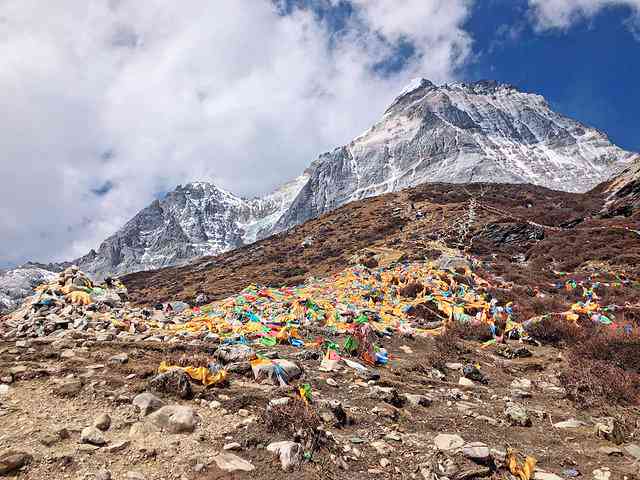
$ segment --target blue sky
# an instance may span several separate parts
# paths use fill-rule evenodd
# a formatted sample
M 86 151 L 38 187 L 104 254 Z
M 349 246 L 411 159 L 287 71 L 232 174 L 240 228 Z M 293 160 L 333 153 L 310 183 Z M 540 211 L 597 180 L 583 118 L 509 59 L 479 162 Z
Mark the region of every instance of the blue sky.
M 604 9 L 590 19 L 578 22 L 565 31 L 535 32 L 526 17 L 526 3 L 515 0 L 492 0 L 477 3 L 466 26 L 473 35 L 476 60 L 463 69 L 463 75 L 471 80 L 489 78 L 515 85 L 523 89 L 543 95 L 556 110 L 605 131 L 613 142 L 628 150 L 640 151 L 640 123 L 637 116 L 640 105 L 640 38 L 636 39 L 625 24 L 631 13 L 628 7 L 621 6 Z M 509 37 L 511 31 L 515 37 Z
M 577 19 L 564 28 L 543 30 L 537 29 L 529 0 L 483 0 L 474 2 L 469 16 L 463 27 L 473 39 L 472 52 L 467 62 L 456 72 L 459 77 L 470 81 L 488 79 L 513 84 L 521 89 L 543 95 L 555 110 L 605 131 L 613 142 L 628 150 L 640 151 L 640 122 L 636 119 L 640 108 L 640 35 L 627 26 L 634 13 L 632 8 L 623 1 L 600 9 L 592 16 Z M 354 10 L 348 1 L 337 0 L 333 3 L 311 0 L 275 0 L 280 5 L 283 14 L 290 14 L 296 7 L 313 10 L 335 30 L 337 36 L 349 29 L 348 19 L 354 16 Z M 401 42 L 396 48 L 396 53 L 381 63 L 379 70 L 393 72 L 401 69 L 414 53 L 411 42 Z
M 640 0 L 216 0 L 153 0 L 65 0 L 64 4 L 34 0 L 2 0 L 0 8 L 0 94 L 3 114 L 0 118 L 0 178 L 11 178 L 0 190 L 0 265 L 37 261 L 69 260 L 88 253 L 156 198 L 188 181 L 207 181 L 243 197 L 262 195 L 299 175 L 319 154 L 349 142 L 377 121 L 400 89 L 415 77 L 425 77 L 436 83 L 493 78 L 545 96 L 554 109 L 607 132 L 613 142 L 628 150 L 640 151 L 636 113 L 640 108 L 639 70 L 640 48 Z

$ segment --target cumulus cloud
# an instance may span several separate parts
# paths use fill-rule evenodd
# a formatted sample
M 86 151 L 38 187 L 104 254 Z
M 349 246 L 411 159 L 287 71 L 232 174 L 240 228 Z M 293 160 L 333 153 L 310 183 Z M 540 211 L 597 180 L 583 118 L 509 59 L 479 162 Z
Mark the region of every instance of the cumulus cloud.
M 628 7 L 632 12 L 632 16 L 625 22 L 629 28 L 631 32 L 637 34 L 640 29 L 640 0 L 529 0 L 529 4 L 532 10 L 536 24 L 536 27 L 540 30 L 557 29 L 567 29 L 575 23 L 593 17 L 602 10 L 609 7 Z
M 0 123 L 0 262 L 68 259 L 86 253 L 159 194 L 189 180 L 208 180 L 241 195 L 260 194 L 299 174 L 319 153 L 347 141 L 369 126 L 408 79 L 418 73 L 438 81 L 450 80 L 469 53 L 471 39 L 462 27 L 471 7 L 470 0 L 309 0 L 299 3 L 290 1 L 286 16 L 275 0 L 194 0 L 186 3 L 167 0 L 68 0 L 44 3 L 38 0 L 3 0 L 0 4 L 0 92 L 3 113 Z M 329 8 L 348 6 L 349 15 L 339 33 L 311 8 L 317 3 Z M 392 70 L 375 68 L 392 58 L 401 44 L 410 45 L 413 53 Z

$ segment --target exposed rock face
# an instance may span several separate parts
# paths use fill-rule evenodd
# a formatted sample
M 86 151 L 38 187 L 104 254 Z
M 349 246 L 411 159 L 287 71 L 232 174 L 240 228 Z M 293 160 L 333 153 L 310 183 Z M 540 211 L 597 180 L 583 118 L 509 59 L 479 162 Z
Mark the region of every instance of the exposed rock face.
M 264 198 L 245 200 L 208 183 L 198 182 L 180 186 L 161 200 L 157 200 L 140 212 L 121 229 L 102 243 L 97 252 L 93 250 L 75 262 L 83 269 L 99 279 L 109 275 L 115 275 L 182 263 L 196 257 L 220 253 L 254 241 L 257 237 L 266 235 L 295 197 L 306 179 L 304 175 Z
M 604 208 L 603 213 L 605 216 L 610 217 L 621 215 L 626 216 L 630 216 L 640 209 L 640 157 L 634 163 L 630 165 L 619 175 L 606 184 L 602 186 L 604 190 L 610 192 L 610 194 Z
M 584 192 L 609 178 L 639 156 L 612 145 L 603 133 L 552 111 L 542 96 L 517 91 L 513 86 L 487 82 L 438 86 L 421 78 L 404 91 L 387 110 L 380 121 L 350 143 L 323 155 L 308 168 L 309 180 L 276 227 L 277 231 L 289 228 L 353 200 L 428 182 L 466 183 L 470 182 L 531 183 L 559 190 Z

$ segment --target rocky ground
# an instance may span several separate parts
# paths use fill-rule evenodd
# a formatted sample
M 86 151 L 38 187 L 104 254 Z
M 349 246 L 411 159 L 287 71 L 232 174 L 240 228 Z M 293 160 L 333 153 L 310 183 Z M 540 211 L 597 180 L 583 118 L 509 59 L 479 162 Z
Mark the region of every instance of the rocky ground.
M 427 360 L 437 349 L 438 338 L 392 339 L 384 343 L 391 357 L 390 365 L 360 374 L 349 368 L 328 372 L 319 371 L 319 351 L 284 346 L 256 352 L 294 360 L 304 371 L 301 381 L 311 385 L 309 405 L 304 404 L 294 387 L 255 383 L 252 373 L 236 374 L 228 385 L 205 388 L 191 383 L 191 395 L 172 383 L 161 389 L 152 381 L 161 360 L 206 355 L 204 346 L 137 341 L 97 341 L 90 336 L 71 332 L 59 338 L 0 343 L 0 367 L 2 371 L 0 448 L 19 452 L 27 464 L 7 475 L 28 479 L 55 478 L 137 479 L 284 478 L 283 466 L 297 478 L 449 478 L 510 477 L 504 461 L 508 449 L 537 459 L 535 478 L 634 478 L 638 471 L 637 409 L 600 403 L 584 409 L 568 399 L 559 376 L 567 361 L 558 349 L 527 345 L 532 357 L 509 359 L 497 354 L 495 348 L 482 349 L 477 342 L 460 341 L 459 353 L 443 353 L 441 373 L 432 370 Z M 482 382 L 464 377 L 463 366 L 476 364 L 484 378 Z M 275 442 L 285 442 L 279 455 L 271 451 Z M 6 456 L 0 459 L 0 468 L 8 470 Z
M 28 479 L 60 478 L 81 479 L 362 478 L 453 480 L 487 478 L 556 480 L 574 478 L 606 480 L 637 478 L 640 455 L 640 318 L 638 270 L 640 251 L 635 217 L 599 218 L 602 197 L 554 192 L 536 187 L 475 185 L 454 191 L 443 185 L 430 185 L 351 204 L 287 233 L 193 265 L 130 275 L 121 283 L 96 286 L 76 269 L 68 268 L 12 314 L 0 319 L 0 475 Z M 251 290 L 208 306 L 205 302 L 235 294 L 253 282 L 271 285 L 299 284 L 310 276 L 326 276 L 305 290 Z M 347 348 L 358 332 L 360 341 L 375 344 L 375 362 L 365 350 Z M 336 273 L 348 269 L 358 289 L 350 289 Z M 446 314 L 448 304 L 465 306 L 461 318 Z M 334 283 L 349 293 L 331 304 Z M 260 315 L 260 329 L 256 329 L 248 312 Z M 341 326 L 329 323 L 337 312 Z M 300 329 L 294 336 L 290 320 Z M 266 340 L 256 333 L 270 331 Z

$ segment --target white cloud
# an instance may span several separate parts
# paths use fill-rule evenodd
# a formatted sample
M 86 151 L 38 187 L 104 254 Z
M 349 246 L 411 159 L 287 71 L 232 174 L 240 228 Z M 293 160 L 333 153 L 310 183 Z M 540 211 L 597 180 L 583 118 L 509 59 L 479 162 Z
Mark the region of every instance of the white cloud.
M 154 194 L 193 179 L 210 180 L 238 194 L 258 194 L 300 173 L 320 152 L 349 140 L 375 120 L 403 83 L 418 72 L 437 81 L 450 80 L 469 53 L 470 39 L 462 27 L 471 6 L 469 0 L 352 0 L 356 13 L 347 30 L 336 37 L 315 15 L 301 9 L 282 17 L 268 0 L 234 0 L 177 2 L 169 0 L 63 0 L 57 3 L 34 0 L 1 0 L 0 5 L 0 133 L 0 261 L 67 259 L 87 252 L 153 199 Z M 371 68 L 385 59 L 401 39 L 414 43 L 416 55 L 399 70 L 390 75 L 377 74 Z M 90 192 L 111 181 L 115 187 L 101 197 Z
M 557 29 L 567 29 L 575 23 L 585 19 L 591 18 L 607 7 L 627 7 L 631 9 L 633 14 L 629 21 L 628 26 L 637 33 L 638 17 L 640 10 L 640 0 L 529 0 L 529 5 L 532 10 L 536 24 L 536 27 L 540 30 Z

